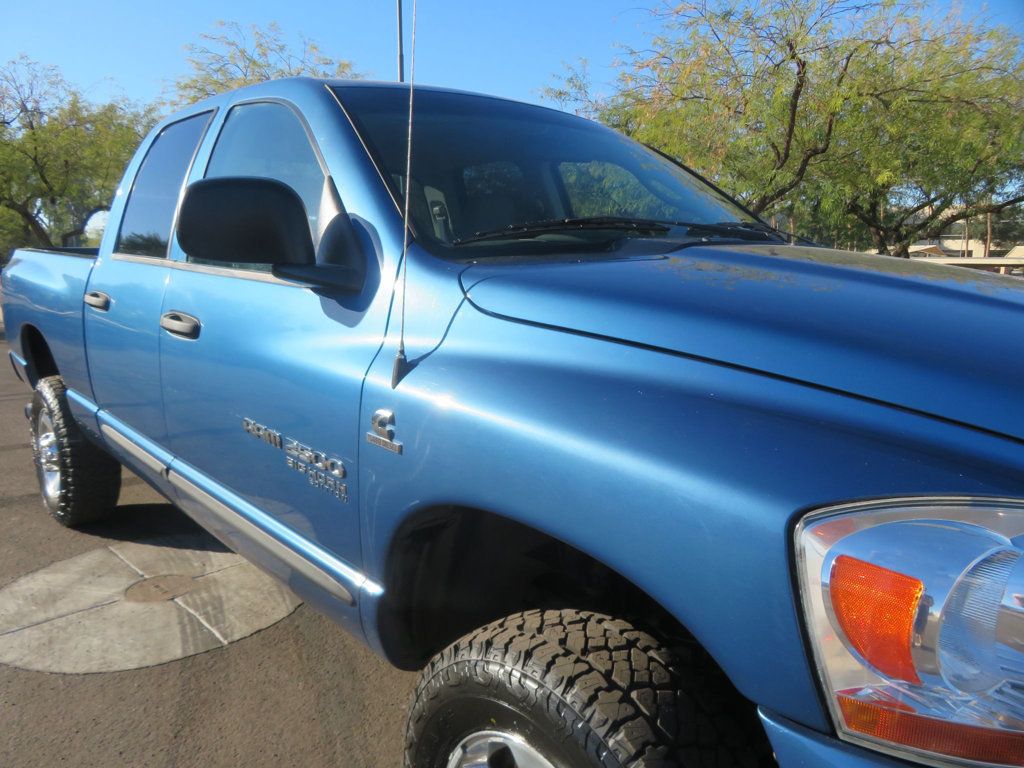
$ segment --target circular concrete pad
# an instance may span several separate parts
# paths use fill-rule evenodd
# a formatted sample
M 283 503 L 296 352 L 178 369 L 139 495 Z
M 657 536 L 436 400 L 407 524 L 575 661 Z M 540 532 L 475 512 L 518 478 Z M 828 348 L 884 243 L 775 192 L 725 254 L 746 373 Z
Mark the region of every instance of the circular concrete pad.
M 0 590 L 0 662 L 28 670 L 68 673 L 107 672 L 152 666 L 221 647 L 280 621 L 298 607 L 299 601 L 287 588 L 234 553 L 208 548 L 213 540 L 200 533 L 175 535 L 141 542 L 118 542 L 54 564 L 21 578 Z

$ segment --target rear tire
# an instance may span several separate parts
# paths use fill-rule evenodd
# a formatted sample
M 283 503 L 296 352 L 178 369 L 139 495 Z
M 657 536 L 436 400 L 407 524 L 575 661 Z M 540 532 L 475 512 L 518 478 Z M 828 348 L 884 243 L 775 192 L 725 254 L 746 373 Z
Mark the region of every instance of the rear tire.
M 44 504 L 52 516 L 64 526 L 74 527 L 103 518 L 115 508 L 121 487 L 121 468 L 119 463 L 101 448 L 86 439 L 70 413 L 64 384 L 60 376 L 48 376 L 37 382 L 30 410 L 33 453 Z
M 407 727 L 406 768 L 467 768 L 474 766 L 577 768 L 669 768 L 761 768 L 775 764 L 752 706 L 737 695 L 713 661 L 696 645 L 670 651 L 652 636 L 623 621 L 595 613 L 565 610 L 520 613 L 473 631 L 437 655 L 426 668 L 417 687 Z

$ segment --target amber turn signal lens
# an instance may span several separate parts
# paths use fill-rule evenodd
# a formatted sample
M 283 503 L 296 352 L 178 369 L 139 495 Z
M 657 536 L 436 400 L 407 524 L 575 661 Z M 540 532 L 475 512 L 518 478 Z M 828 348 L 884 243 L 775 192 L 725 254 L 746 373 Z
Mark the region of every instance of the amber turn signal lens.
M 919 580 L 849 556 L 841 555 L 835 559 L 831 572 L 829 589 L 833 612 L 850 645 L 872 666 L 886 676 L 916 684 L 921 684 L 911 656 L 911 643 L 913 627 L 924 585 Z
M 881 740 L 947 756 L 1006 766 L 1024 766 L 1024 732 L 993 729 L 951 722 L 923 716 L 902 709 L 894 709 L 841 694 L 837 697 L 847 729 Z

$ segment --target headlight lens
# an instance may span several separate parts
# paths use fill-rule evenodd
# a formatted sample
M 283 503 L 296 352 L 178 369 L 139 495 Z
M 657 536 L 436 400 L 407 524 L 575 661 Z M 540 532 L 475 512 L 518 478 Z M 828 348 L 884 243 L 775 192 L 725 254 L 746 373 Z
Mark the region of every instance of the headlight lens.
M 814 653 L 835 723 L 841 737 L 903 757 L 942 766 L 989 764 L 1024 767 L 1024 501 L 966 499 L 916 499 L 846 505 L 812 513 L 797 527 L 796 542 L 802 599 Z

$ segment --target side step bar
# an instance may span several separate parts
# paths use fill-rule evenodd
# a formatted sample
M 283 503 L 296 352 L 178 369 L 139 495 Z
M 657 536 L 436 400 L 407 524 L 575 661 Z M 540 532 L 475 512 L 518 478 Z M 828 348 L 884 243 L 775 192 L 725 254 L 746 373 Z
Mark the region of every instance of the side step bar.
M 110 423 L 115 418 L 101 411 L 100 430 L 110 446 L 133 460 L 155 478 L 163 480 L 180 495 L 187 512 L 202 525 L 220 537 L 239 539 L 239 545 L 249 545 L 348 605 L 355 606 L 357 593 L 363 592 L 370 596 L 380 596 L 384 589 L 362 573 L 257 508 L 240 499 L 229 504 L 216 498 L 182 473 L 182 466 L 198 475 L 198 471 L 176 460 L 162 449 L 163 457 L 156 455 Z
M 207 493 L 173 469 L 168 472 L 169 481 L 176 490 L 201 508 L 209 517 L 207 525 L 221 531 L 227 530 L 239 533 L 249 541 L 326 591 L 350 605 L 355 605 L 355 599 L 351 591 L 330 575 L 247 519 Z

